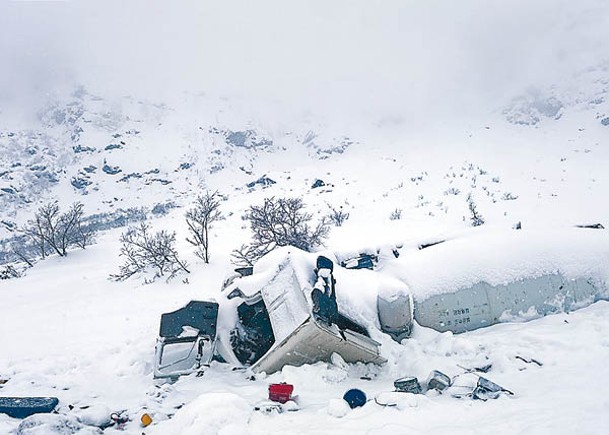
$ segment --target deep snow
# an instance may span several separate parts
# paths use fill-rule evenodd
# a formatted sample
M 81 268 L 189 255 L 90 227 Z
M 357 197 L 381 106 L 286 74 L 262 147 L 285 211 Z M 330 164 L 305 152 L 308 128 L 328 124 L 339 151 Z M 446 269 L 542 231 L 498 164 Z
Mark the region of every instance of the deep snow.
M 202 377 L 184 377 L 174 384 L 157 386 L 152 378 L 154 346 L 161 314 L 179 308 L 192 299 L 219 299 L 221 285 L 232 269 L 230 252 L 249 240 L 250 233 L 242 216 L 247 207 L 271 196 L 300 196 L 316 220 L 338 206 L 351 215 L 342 227 L 334 227 L 323 251 L 343 258 L 380 248 L 385 270 L 424 294 L 439 293 L 480 279 L 498 283 L 558 268 L 576 275 L 590 272 L 607 281 L 607 230 L 573 230 L 574 224 L 609 224 L 609 64 L 607 60 L 607 4 L 602 0 L 495 3 L 472 0 L 461 2 L 364 2 L 305 2 L 297 7 L 271 2 L 213 2 L 182 9 L 104 3 L 99 8 L 74 2 L 10 2 L 1 5 L 0 52 L 7 63 L 0 73 L 0 237 L 5 238 L 41 204 L 57 198 L 63 206 L 79 199 L 89 214 L 169 202 L 188 207 L 202 189 L 218 190 L 227 198 L 221 209 L 226 218 L 213 225 L 210 265 L 201 264 L 187 243 L 182 207 L 151 221 L 154 228 L 176 230 L 178 251 L 191 263 L 192 274 L 146 286 L 138 276 L 120 284 L 107 280 L 118 269 L 120 228 L 98 235 L 96 245 L 37 263 L 24 277 L 0 282 L 0 381 L 0 396 L 59 396 L 61 412 L 90 423 L 106 421 L 110 413 L 124 411 L 131 419 L 122 434 L 280 433 L 533 434 L 609 433 L 609 382 L 609 303 L 602 301 L 577 311 L 455 335 L 417 327 L 403 345 L 375 332 L 388 363 L 384 367 L 322 363 L 284 370 L 265 378 L 215 362 Z M 380 407 L 373 399 L 392 390 L 394 379 L 413 375 L 423 381 L 434 368 L 456 378 L 464 392 L 477 380 L 458 366 L 478 367 L 493 364 L 486 377 L 516 393 L 485 402 L 453 398 L 450 394 L 400 395 L 395 407 Z M 369 270 L 355 276 L 337 271 L 338 281 L 356 289 L 350 296 L 338 295 L 351 317 L 371 323 L 377 281 Z M 269 382 L 293 382 L 298 411 L 264 414 L 253 409 L 266 397 Z M 360 387 L 371 399 L 362 409 L 348 410 L 341 398 L 346 389 Z M 487 224 L 472 232 L 466 199 L 470 193 Z M 0 413 L 0 434 L 11 433 L 21 423 Z M 151 413 L 154 424 L 145 430 L 138 423 L 142 412 Z M 271 186 L 246 186 L 264 176 L 277 182 Z M 522 238 L 535 249 L 515 258 Z M 441 240 L 451 241 L 419 252 L 417 246 Z M 443 265 L 431 274 L 423 267 L 432 259 Z M 391 247 L 400 246 L 401 258 L 391 260 Z M 234 133 L 251 142 L 229 141 Z M 75 75 L 86 87 L 74 87 Z M 317 178 L 326 186 L 311 188 Z M 389 219 L 397 209 L 402 218 Z M 522 231 L 510 229 L 520 221 Z

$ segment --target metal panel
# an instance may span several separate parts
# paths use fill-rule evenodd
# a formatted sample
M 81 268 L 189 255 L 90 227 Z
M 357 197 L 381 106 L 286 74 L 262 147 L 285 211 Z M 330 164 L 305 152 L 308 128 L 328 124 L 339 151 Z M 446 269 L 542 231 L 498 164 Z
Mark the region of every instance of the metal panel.
M 292 266 L 288 263 L 282 267 L 275 277 L 266 285 L 262 287 L 261 292 L 271 323 L 276 342 L 281 341 L 291 333 L 309 317 L 310 313 L 309 306 L 299 284 Z
M 414 318 L 422 326 L 430 327 L 441 332 L 447 331 L 462 332 L 476 329 L 492 324 L 491 312 L 487 295 L 488 283 L 481 282 L 467 289 L 445 294 L 432 296 L 422 301 L 415 300 Z
M 280 343 L 274 347 L 250 368 L 255 372 L 261 372 L 272 373 L 281 369 L 286 365 L 298 366 L 309 363 L 314 363 L 320 361 L 329 361 L 332 354 L 336 352 L 347 362 L 358 362 L 382 364 L 387 361 L 379 355 L 379 343 L 365 336 L 349 330 L 340 331 L 336 325 L 327 326 L 308 319 Z
M 379 320 L 382 331 L 388 334 L 395 340 L 399 342 L 403 339 L 409 337 L 412 327 L 412 320 L 411 299 L 409 295 L 404 293 L 395 298 L 388 300 L 380 295 L 377 298 L 377 307 Z
M 560 274 L 556 273 L 525 279 L 502 285 L 492 286 L 482 281 L 470 287 L 460 289 L 454 292 L 430 297 L 420 301 L 415 301 L 415 319 L 420 325 L 430 327 L 442 332 L 449 330 L 458 333 L 506 321 L 525 320 L 557 312 L 567 311 L 588 305 L 602 296 L 591 280 L 582 278 L 572 280 L 566 279 Z

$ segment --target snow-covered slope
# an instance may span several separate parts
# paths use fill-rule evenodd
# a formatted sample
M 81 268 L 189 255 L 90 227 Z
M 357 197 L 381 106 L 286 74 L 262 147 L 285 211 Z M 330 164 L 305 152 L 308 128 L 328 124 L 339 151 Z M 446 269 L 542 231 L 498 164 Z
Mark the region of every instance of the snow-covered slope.
M 0 53 L 6 62 L 0 72 L 0 246 L 45 203 L 56 199 L 64 207 L 81 200 L 87 214 L 147 214 L 154 229 L 176 230 L 178 251 L 192 265 L 189 277 L 144 286 L 138 277 L 119 284 L 106 279 L 118 269 L 120 228 L 99 234 L 95 245 L 36 263 L 22 278 L 0 281 L 0 368 L 0 395 L 58 395 L 65 412 L 68 404 L 130 413 L 127 433 L 142 433 L 136 418 L 147 409 L 156 421 L 145 433 L 386 433 L 571 433 L 607 433 L 607 324 L 609 305 L 603 301 L 575 313 L 555 315 L 525 324 L 504 324 L 456 336 L 418 328 L 403 345 L 384 340 L 385 368 L 320 364 L 284 370 L 267 379 L 251 379 L 217 363 L 201 378 L 186 378 L 158 389 L 152 382 L 153 349 L 161 313 L 176 309 L 192 299 L 214 299 L 231 268 L 230 252 L 251 238 L 243 211 L 269 196 L 300 196 L 315 220 L 338 208 L 350 215 L 341 227 L 333 227 L 325 248 L 344 256 L 399 245 L 405 262 L 421 244 L 470 236 L 469 197 L 491 232 L 514 227 L 560 233 L 578 224 L 609 224 L 609 55 L 607 48 L 609 13 L 605 0 L 488 2 L 314 1 L 292 4 L 267 0 L 258 2 L 185 2 L 181 8 L 137 2 L 10 2 L 0 5 L 0 17 L 12 17 L 0 27 Z M 457 376 L 465 368 L 493 363 L 489 377 L 517 394 L 486 403 L 455 399 L 447 395 L 405 396 L 397 407 L 383 408 L 372 402 L 350 413 L 338 399 L 350 387 L 361 387 L 371 398 L 392 388 L 394 378 L 410 375 L 424 379 L 433 368 Z M 220 207 L 225 218 L 213 226 L 209 266 L 195 257 L 187 241 L 184 211 L 204 189 L 217 190 L 226 198 Z M 279 415 L 252 412 L 253 405 L 265 397 L 268 383 L 294 382 L 302 410 Z M 20 422 L 0 414 L 0 434 L 14 430 Z M 590 243 L 606 253 L 602 236 Z M 501 264 L 488 257 L 478 264 Z M 501 254 L 485 247 L 487 257 Z M 516 358 L 540 360 L 542 366 Z

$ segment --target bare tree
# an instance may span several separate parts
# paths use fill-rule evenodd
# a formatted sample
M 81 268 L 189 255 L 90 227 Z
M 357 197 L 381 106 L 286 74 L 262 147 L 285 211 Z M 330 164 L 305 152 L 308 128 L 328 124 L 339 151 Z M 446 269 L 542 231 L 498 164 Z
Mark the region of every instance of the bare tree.
M 78 246 L 83 248 L 92 243 L 93 231 L 85 227 L 83 223 L 84 211 L 84 207 L 82 203 L 78 202 L 74 203 L 66 213 L 60 213 L 60 208 L 57 202 L 53 202 L 41 206 L 36 213 L 33 220 L 28 221 L 26 226 L 22 231 L 32 242 L 36 248 L 41 258 L 45 258 L 49 253 L 54 252 L 61 256 L 66 256 L 68 249 L 72 246 Z
M 185 215 L 190 235 L 186 240 L 196 247 L 195 254 L 206 263 L 209 263 L 209 232 L 212 223 L 222 218 L 222 216 L 219 210 L 221 197 L 217 191 L 213 192 L 206 191 L 203 195 L 198 196 L 194 207 L 188 210 Z
M 180 272 L 190 273 L 187 264 L 179 259 L 175 246 L 175 232 L 171 233 L 164 230 L 159 231 L 154 234 L 150 233 L 150 226 L 142 222 L 139 227 L 132 227 L 120 236 L 121 247 L 120 255 L 126 258 L 125 263 L 121 265 L 117 274 L 110 275 L 110 278 L 116 281 L 122 281 L 136 274 L 152 269 L 155 278 L 167 276 L 167 281 Z
M 34 261 L 33 257 L 27 248 L 23 246 L 18 246 L 17 244 L 13 244 L 10 248 L 11 253 L 14 258 L 26 264 L 27 266 L 32 267 L 34 266 Z
M 293 246 L 308 251 L 322 244 L 323 240 L 327 237 L 330 229 L 327 217 L 323 217 L 314 228 L 310 226 L 312 215 L 304 211 L 304 204 L 300 198 L 276 198 L 272 197 L 264 200 L 263 206 L 250 206 L 244 218 L 249 221 L 253 236 L 251 245 L 245 245 L 233 252 L 233 258 L 242 260 L 242 264 L 250 265 L 262 256 L 280 246 Z
M 95 231 L 93 225 L 84 223 L 84 205 L 78 202 L 73 204 L 67 215 L 74 215 L 74 217 L 69 219 L 69 220 L 74 222 L 70 238 L 75 245 L 83 249 L 90 245 L 94 242 Z
M 244 244 L 239 248 L 234 250 L 231 254 L 233 263 L 238 266 L 243 267 L 253 266 L 256 261 L 268 252 L 262 250 L 251 245 Z

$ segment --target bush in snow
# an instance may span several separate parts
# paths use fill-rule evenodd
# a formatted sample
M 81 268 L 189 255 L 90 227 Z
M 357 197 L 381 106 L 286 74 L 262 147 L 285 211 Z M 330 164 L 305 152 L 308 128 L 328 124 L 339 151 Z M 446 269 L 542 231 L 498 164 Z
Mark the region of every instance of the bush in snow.
M 159 231 L 154 234 L 150 232 L 150 226 L 142 222 L 139 227 L 132 227 L 120 236 L 121 247 L 120 255 L 125 257 L 125 263 L 121 265 L 117 274 L 110 275 L 110 278 L 116 281 L 122 281 L 138 273 L 153 272 L 154 278 L 167 276 L 167 281 L 180 272 L 190 273 L 186 263 L 180 260 L 174 246 L 175 242 L 175 233 L 170 233 L 164 230 Z
M 333 208 L 335 207 L 330 207 L 330 213 L 328 217 L 331 222 L 334 223 L 335 226 L 339 227 L 348 219 L 350 215 L 349 213 L 344 211 L 341 205 L 338 209 Z
M 50 246 L 45 242 L 43 238 L 39 237 L 40 231 L 36 230 L 35 225 L 35 219 L 28 223 L 25 227 L 21 228 L 12 236 L 8 238 L 0 240 L 0 264 L 6 264 L 20 262 L 30 267 L 32 267 L 37 260 L 53 252 Z M 81 232 L 86 236 L 81 244 L 87 245 L 93 242 L 92 237 L 97 232 L 128 225 L 128 224 L 142 221 L 147 219 L 146 210 L 143 208 L 130 208 L 125 210 L 119 209 L 109 213 L 103 213 L 91 215 L 82 218 L 80 225 Z
M 508 201 L 509 200 L 514 200 L 518 199 L 518 196 L 511 193 L 511 192 L 507 192 L 502 195 L 501 199 L 504 200 Z
M 396 208 L 395 210 L 391 212 L 390 216 L 390 220 L 400 220 L 402 216 L 402 209 L 400 209 Z
M 477 210 L 476 205 L 471 193 L 467 197 L 467 201 L 470 214 L 470 221 L 473 227 L 484 225 L 485 221 L 481 214 Z
M 249 221 L 253 236 L 252 244 L 242 246 L 233 252 L 233 256 L 235 264 L 252 266 L 257 259 L 276 248 L 283 246 L 293 246 L 309 252 L 314 248 L 321 245 L 323 241 L 328 235 L 330 229 L 327 216 L 322 218 L 314 228 L 310 226 L 312 215 L 304 211 L 304 204 L 300 198 L 266 198 L 261 206 L 250 206 L 244 218 Z
M 0 270 L 0 280 L 5 280 L 15 278 L 17 278 L 21 276 L 20 272 L 15 269 L 12 265 L 6 265 L 1 269 Z
M 196 247 L 195 254 L 206 263 L 209 263 L 209 232 L 212 223 L 222 218 L 221 212 L 218 210 L 220 206 L 220 196 L 217 191 L 213 192 L 206 191 L 203 195 L 198 196 L 194 207 L 188 210 L 185 215 L 190 235 L 186 240 Z
M 26 227 L 21 230 L 30 240 L 37 250 L 40 257 L 44 259 L 48 255 L 53 252 L 61 256 L 66 256 L 69 248 L 75 246 L 84 248 L 93 242 L 94 231 L 83 223 L 83 204 L 79 202 L 74 203 L 67 212 L 61 213 L 60 208 L 57 202 L 52 202 L 42 206 L 38 210 L 33 219 L 27 222 Z

